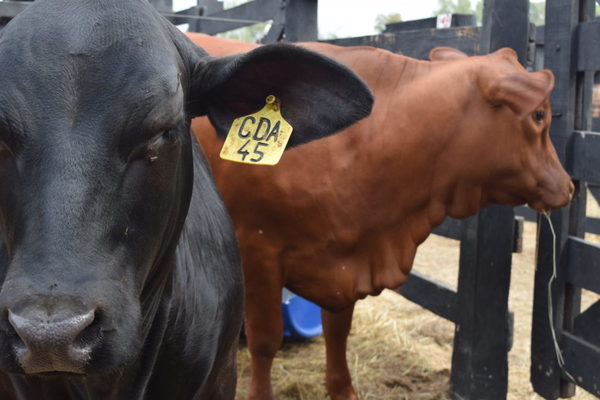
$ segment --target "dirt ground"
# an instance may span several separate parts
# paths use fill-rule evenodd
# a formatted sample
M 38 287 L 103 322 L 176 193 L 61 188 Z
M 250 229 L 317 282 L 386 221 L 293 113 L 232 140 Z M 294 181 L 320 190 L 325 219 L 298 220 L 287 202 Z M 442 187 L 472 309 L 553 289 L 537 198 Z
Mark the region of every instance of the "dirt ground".
M 454 328 L 453 324 L 406 300 L 392 291 L 386 291 L 379 296 L 367 298 L 357 304 L 353 326 L 349 339 L 348 358 L 355 386 L 362 400 L 448 400 L 449 380 Z M 542 399 L 532 391 L 529 381 L 531 314 L 533 299 L 536 223 L 525 223 L 523 253 L 513 255 L 513 264 L 509 306 L 515 317 L 514 345 L 509 355 L 509 400 L 527 400 Z M 273 379 L 276 398 L 283 400 L 309 400 L 328 399 L 324 387 L 324 342 L 322 337 L 307 343 L 286 343 L 278 354 L 273 366 Z M 414 268 L 420 272 L 455 287 L 457 283 L 459 250 L 457 241 L 433 235 L 419 248 Z M 239 357 L 239 378 L 237 399 L 244 400 L 249 376 L 249 355 L 246 348 L 242 346 Z M 598 300 L 600 296 L 586 292 L 583 300 L 584 308 Z M 590 196 L 588 215 L 600 216 L 600 209 Z M 575 400 L 591 400 L 597 398 L 578 388 Z M 587 239 L 600 244 L 600 237 L 588 234 Z

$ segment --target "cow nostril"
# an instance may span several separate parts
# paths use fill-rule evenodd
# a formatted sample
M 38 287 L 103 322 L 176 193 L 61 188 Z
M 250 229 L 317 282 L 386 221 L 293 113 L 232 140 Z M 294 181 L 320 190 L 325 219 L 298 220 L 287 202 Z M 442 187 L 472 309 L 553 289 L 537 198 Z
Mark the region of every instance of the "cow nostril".
M 95 345 L 101 338 L 102 334 L 102 329 L 101 329 L 103 317 L 101 311 L 93 311 L 93 318 L 89 325 L 88 325 L 75 337 L 74 341 L 74 345 L 78 347 L 91 347 Z

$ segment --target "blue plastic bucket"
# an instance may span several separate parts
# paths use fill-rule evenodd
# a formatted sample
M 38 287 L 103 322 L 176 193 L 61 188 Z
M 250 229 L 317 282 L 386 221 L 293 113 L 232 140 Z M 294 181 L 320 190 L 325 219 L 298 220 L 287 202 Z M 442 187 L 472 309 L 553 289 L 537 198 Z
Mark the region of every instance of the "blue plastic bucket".
M 321 320 L 321 310 L 319 306 L 303 298 L 284 288 L 282 295 L 282 308 L 284 327 L 284 337 L 292 339 L 300 339 L 304 340 L 313 338 L 322 334 L 323 330 Z

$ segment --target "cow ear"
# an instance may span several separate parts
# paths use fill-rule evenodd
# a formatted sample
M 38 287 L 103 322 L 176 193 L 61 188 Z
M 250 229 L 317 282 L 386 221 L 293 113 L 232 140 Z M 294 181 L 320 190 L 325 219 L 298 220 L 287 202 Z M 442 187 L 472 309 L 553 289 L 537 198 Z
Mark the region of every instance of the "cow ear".
M 547 98 L 554 86 L 554 76 L 550 70 L 544 70 L 531 73 L 525 72 L 506 75 L 498 79 L 484 91 L 484 95 L 491 103 L 499 105 L 502 104 L 506 105 L 521 119 L 535 110 Z
M 192 86 L 188 108 L 192 116 L 208 115 L 219 136 L 224 137 L 235 118 L 256 112 L 262 108 L 268 95 L 274 95 L 280 100 L 282 116 L 293 126 L 293 133 L 287 147 L 297 145 L 332 134 L 369 115 L 373 104 L 373 98 L 366 84 L 346 67 L 326 57 L 296 46 L 284 44 L 264 45 L 244 54 L 219 58 L 206 58 L 197 65 L 193 73 Z
M 488 54 L 488 57 L 497 57 L 509 59 L 518 60 L 518 56 L 515 50 L 511 48 L 506 47 L 496 50 L 495 52 Z
M 459 50 L 453 48 L 447 47 L 436 47 L 430 51 L 429 56 L 430 61 L 447 61 L 468 58 L 467 54 L 466 54 Z

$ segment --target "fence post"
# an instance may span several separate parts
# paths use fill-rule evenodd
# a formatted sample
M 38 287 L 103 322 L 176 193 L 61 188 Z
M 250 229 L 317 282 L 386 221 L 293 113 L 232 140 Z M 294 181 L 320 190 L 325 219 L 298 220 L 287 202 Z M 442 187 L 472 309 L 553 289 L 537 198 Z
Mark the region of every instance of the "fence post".
M 454 346 L 451 379 L 453 395 L 458 399 L 473 400 L 498 400 L 506 398 L 508 377 L 508 366 L 507 355 L 511 341 L 512 328 L 508 308 L 508 296 L 510 281 L 514 214 L 511 207 L 494 206 L 483 210 L 478 214 L 465 222 L 466 227 L 461 241 L 460 264 Z
M 287 0 L 285 24 L 285 40 L 289 42 L 308 41 L 314 41 L 318 40 L 318 27 L 317 22 L 318 10 L 318 0 Z
M 509 206 L 494 206 L 483 210 L 467 221 L 461 247 L 456 329 L 452 362 L 451 382 L 453 395 L 459 399 L 474 400 L 498 400 L 506 398 L 508 383 L 508 352 L 512 342 L 512 321 L 508 308 L 508 299 L 512 258 L 514 210 Z M 528 0 L 486 0 L 484 4 L 484 21 L 481 40 L 481 53 L 485 54 L 503 47 L 510 47 L 516 50 L 522 63 L 526 62 L 529 35 Z
M 554 212 L 551 219 L 556 233 L 556 253 L 553 252 L 553 241 L 549 225 L 544 221 L 540 222 L 536 273 L 535 280 L 531 351 L 531 381 L 535 391 L 546 399 L 551 400 L 561 397 L 572 397 L 575 393 L 575 386 L 564 377 L 559 366 L 549 323 L 548 284 L 553 271 L 553 257 L 557 258 L 557 278 L 552 287 L 552 295 L 553 327 L 560 345 L 563 330 L 572 331 L 574 318 L 579 314 L 581 289 L 565 282 L 567 245 L 570 235 L 583 237 L 585 226 L 585 186 L 580 182 L 576 182 L 576 193 L 570 206 Z M 556 78 L 551 100 L 553 111 L 553 118 L 550 134 L 562 164 L 567 166 L 573 131 L 589 129 L 591 124 L 590 112 L 585 110 L 588 106 L 590 94 L 584 91 L 591 89 L 593 75 L 588 72 L 576 72 L 574 65 L 576 48 L 574 38 L 578 23 L 594 17 L 594 0 L 564 0 L 546 2 L 545 49 L 544 53 L 545 67 L 552 70 Z

